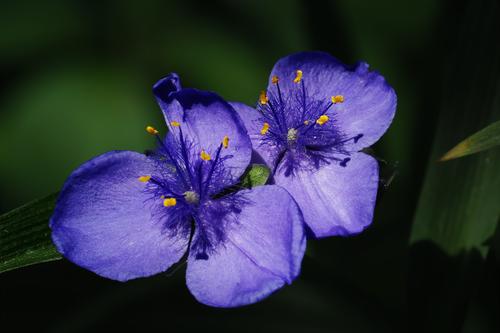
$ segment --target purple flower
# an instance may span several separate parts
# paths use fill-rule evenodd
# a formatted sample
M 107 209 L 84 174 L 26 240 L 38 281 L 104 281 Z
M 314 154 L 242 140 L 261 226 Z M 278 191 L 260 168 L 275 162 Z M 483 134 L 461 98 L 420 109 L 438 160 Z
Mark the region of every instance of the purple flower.
M 328 54 L 320 52 L 304 52 L 291 55 L 278 61 L 272 71 L 268 88 L 260 94 L 257 110 L 237 102 L 232 104 L 243 119 L 253 143 L 254 148 L 260 156 L 273 170 L 275 183 L 285 188 L 292 194 L 302 210 L 306 224 L 316 237 L 354 234 L 360 232 L 372 222 L 378 184 L 378 165 L 375 159 L 359 151 L 376 142 L 388 128 L 394 116 L 396 107 L 396 94 L 379 73 L 369 71 L 367 63 L 359 63 L 353 67 L 346 66 Z
M 275 185 L 256 187 L 250 190 L 232 191 L 249 164 L 252 150 L 250 140 L 242 122 L 232 107 L 215 94 L 191 89 L 181 89 L 178 75 L 172 74 L 156 83 L 154 91 L 166 119 L 170 131 L 163 140 L 156 129 L 148 126 L 147 131 L 156 136 L 158 143 L 156 150 L 145 155 L 129 151 L 111 151 L 86 162 L 71 174 L 61 191 L 51 222 L 52 238 L 59 252 L 73 262 L 104 277 L 120 281 L 149 276 L 166 270 L 187 253 L 187 286 L 196 299 L 208 305 L 222 307 L 239 306 L 259 301 L 298 276 L 305 246 L 302 215 L 296 203 L 286 191 Z

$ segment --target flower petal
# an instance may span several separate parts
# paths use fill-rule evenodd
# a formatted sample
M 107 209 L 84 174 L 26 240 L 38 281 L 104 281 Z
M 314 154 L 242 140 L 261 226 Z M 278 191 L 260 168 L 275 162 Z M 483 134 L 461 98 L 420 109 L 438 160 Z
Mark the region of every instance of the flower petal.
M 222 150 L 221 157 L 225 158 L 224 165 L 231 173 L 226 186 L 235 185 L 250 163 L 252 150 L 251 143 L 244 125 L 238 115 L 230 105 L 220 97 L 214 93 L 191 89 L 183 89 L 171 92 L 169 88 L 162 89 L 162 85 L 174 86 L 170 81 L 166 80 L 157 83 L 155 92 L 170 91 L 167 97 L 163 95 L 156 95 L 161 107 L 170 130 L 174 135 L 179 136 L 180 132 L 200 150 L 204 150 L 209 154 L 213 156 L 223 140 L 227 136 L 229 141 L 227 148 Z
M 230 102 L 230 104 L 236 111 L 242 120 L 246 128 L 252 143 L 253 149 L 252 163 L 265 163 L 271 169 L 279 152 L 274 151 L 272 147 L 264 143 L 260 134 L 260 131 L 262 127 L 262 121 L 260 120 L 261 114 L 256 109 L 246 105 L 247 104 L 236 102 Z
M 163 109 L 163 106 L 167 104 L 170 93 L 178 91 L 182 89 L 179 76 L 175 73 L 172 73 L 167 76 L 159 80 L 153 87 L 153 92 L 156 98 L 162 109 Z
M 66 182 L 59 196 L 55 211 L 50 221 L 53 242 L 60 253 L 74 263 L 107 278 L 123 281 L 155 274 L 164 271 L 181 258 L 187 249 L 188 239 L 179 236 L 174 238 L 162 231 L 162 224 L 152 220 L 150 196 L 144 190 L 146 184 L 138 180 L 139 176 L 151 175 L 154 171 L 154 164 L 144 155 L 128 151 L 112 151 L 97 157 L 85 163 L 72 173 Z
M 396 96 L 394 91 L 380 74 L 368 70 L 368 64 L 361 62 L 354 66 L 347 66 L 327 53 L 321 52 L 301 52 L 280 59 L 275 65 L 270 76 L 278 76 L 280 88 L 285 95 L 290 95 L 302 88 L 293 81 L 296 75 L 296 70 L 301 70 L 303 74 L 302 79 L 306 88 L 306 98 L 317 100 L 330 101 L 331 96 L 342 95 L 345 101 L 335 104 L 331 108 L 335 114 L 335 120 L 339 122 L 339 127 L 347 137 L 354 137 L 359 134 L 364 134 L 357 143 L 351 142 L 347 147 L 352 151 L 357 151 L 374 143 L 385 133 L 391 123 L 395 113 L 396 105 Z M 274 91 L 274 85 L 270 83 L 267 90 Z
M 344 236 L 359 233 L 372 222 L 378 184 L 378 162 L 370 156 L 363 153 L 354 153 L 345 168 L 334 163 L 320 167 L 315 173 L 308 170 L 297 170 L 294 175 L 286 176 L 282 173 L 275 174 L 275 182 L 290 192 L 302 210 L 305 221 L 316 237 L 324 237 L 338 235 Z
M 207 260 L 197 260 L 192 252 L 189 256 L 187 272 L 187 285 L 193 295 L 201 302 L 208 305 L 220 307 L 234 307 L 254 303 L 266 297 L 286 283 L 290 284 L 299 274 L 306 243 L 301 212 L 292 197 L 284 190 L 277 186 L 262 186 L 255 189 L 238 192 L 246 202 L 237 218 L 228 228 L 225 243 L 217 248 L 215 253 L 211 254 Z

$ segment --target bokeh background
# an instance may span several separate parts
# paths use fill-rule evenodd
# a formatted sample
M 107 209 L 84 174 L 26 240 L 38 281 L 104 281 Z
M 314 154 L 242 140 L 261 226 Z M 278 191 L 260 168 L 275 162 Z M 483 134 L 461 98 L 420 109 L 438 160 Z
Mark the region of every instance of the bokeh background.
M 23 268 L 0 275 L 0 331 L 75 332 L 99 331 L 224 332 L 500 332 L 500 265 L 498 224 L 500 212 L 500 157 L 498 149 L 443 164 L 436 159 L 461 140 L 500 117 L 500 2 L 496 0 L 401 1 L 393 0 L 308 0 L 272 1 L 256 0 L 180 1 L 0 0 L 0 213 L 57 191 L 74 168 L 94 156 L 113 149 L 146 150 L 154 145 L 143 129 L 147 123 L 162 128 L 162 118 L 151 92 L 152 83 L 173 71 L 179 73 L 185 86 L 215 91 L 228 100 L 242 101 L 254 106 L 259 91 L 266 86 L 271 67 L 281 57 L 300 50 L 323 50 L 350 64 L 362 59 L 383 74 L 398 94 L 398 110 L 391 129 L 371 150 L 380 160 L 382 178 L 374 224 L 359 236 L 310 241 L 299 279 L 259 304 L 237 309 L 213 309 L 197 303 L 185 287 L 183 267 L 169 277 L 164 274 L 123 284 L 101 278 L 64 260 Z

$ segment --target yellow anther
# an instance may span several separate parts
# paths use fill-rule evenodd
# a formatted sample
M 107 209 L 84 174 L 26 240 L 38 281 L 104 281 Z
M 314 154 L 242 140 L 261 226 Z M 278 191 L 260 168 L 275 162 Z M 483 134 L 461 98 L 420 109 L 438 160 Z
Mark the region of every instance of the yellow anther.
M 305 126 L 306 125 L 307 125 L 311 122 L 308 120 L 306 120 L 303 122 Z
M 268 99 L 266 91 L 262 90 L 259 96 L 259 100 L 260 104 L 264 105 L 268 103 Z
M 147 126 L 146 129 L 147 132 L 152 135 L 157 135 L 159 133 L 155 128 L 151 126 Z
M 229 144 L 229 138 L 226 134 L 226 137 L 225 135 L 222 141 L 222 144 L 224 148 L 228 148 Z
M 279 80 L 278 76 L 274 75 L 276 76 L 272 76 L 271 82 L 273 83 L 271 84 L 276 84 L 280 81 Z
M 146 182 L 148 182 L 151 178 L 151 176 L 149 175 L 145 175 L 140 177 L 139 176 L 138 180 L 145 183 Z
M 205 161 L 207 161 L 211 160 L 211 156 L 207 153 L 206 154 L 205 150 L 202 150 L 200 154 L 201 159 Z
M 175 206 L 177 202 L 176 199 L 177 198 L 165 198 L 163 202 L 163 205 L 166 207 L 170 207 Z
M 344 96 L 342 95 L 335 95 L 337 96 L 332 96 L 331 98 L 331 102 L 334 104 L 338 103 L 342 103 L 344 100 Z
M 301 70 L 296 70 L 296 76 L 293 82 L 296 83 L 300 83 L 302 79 L 303 73 Z
M 330 118 L 326 115 L 321 115 L 316 121 L 316 123 L 320 125 L 324 125 L 329 119 Z
M 262 135 L 265 135 L 268 131 L 270 126 L 269 125 L 267 122 L 264 122 L 262 127 L 260 131 L 261 136 Z
M 179 127 L 180 125 L 180 123 L 176 121 L 172 121 L 170 122 L 171 126 L 175 127 Z

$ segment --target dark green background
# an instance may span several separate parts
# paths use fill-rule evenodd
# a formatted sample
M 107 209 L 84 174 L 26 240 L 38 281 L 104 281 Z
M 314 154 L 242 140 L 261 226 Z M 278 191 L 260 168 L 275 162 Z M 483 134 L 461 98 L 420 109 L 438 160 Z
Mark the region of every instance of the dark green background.
M 436 160 L 456 143 L 500 117 L 500 28 L 499 0 L 417 1 L 378 0 L 300 1 L 85 1 L 1 0 L 0 13 L 0 212 L 5 212 L 25 202 L 57 191 L 72 170 L 89 158 L 113 149 L 145 150 L 154 144 L 143 128 L 147 123 L 162 128 L 162 117 L 150 90 L 155 81 L 173 71 L 179 73 L 185 86 L 215 91 L 227 99 L 254 104 L 259 91 L 266 86 L 271 67 L 281 57 L 300 50 L 324 50 L 350 64 L 362 59 L 385 76 L 398 95 L 398 106 L 395 120 L 386 135 L 372 149 L 381 160 L 381 184 L 374 222 L 363 234 L 350 238 L 331 238 L 310 242 L 299 279 L 259 304 L 237 309 L 213 309 L 197 303 L 185 287 L 183 268 L 168 277 L 163 275 L 122 284 L 101 278 L 64 260 L 28 267 L 0 275 L 0 331 L 81 332 L 98 330 L 276 332 L 423 332 L 494 332 L 500 329 L 500 274 L 498 249 L 499 233 L 494 234 L 500 211 L 500 161 L 498 149 L 438 166 Z

